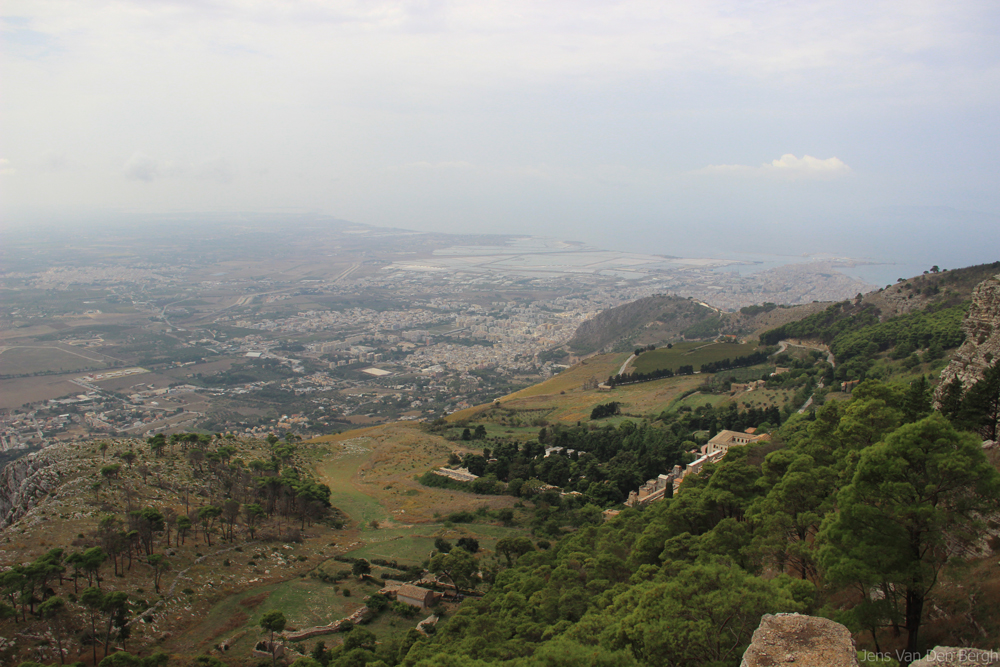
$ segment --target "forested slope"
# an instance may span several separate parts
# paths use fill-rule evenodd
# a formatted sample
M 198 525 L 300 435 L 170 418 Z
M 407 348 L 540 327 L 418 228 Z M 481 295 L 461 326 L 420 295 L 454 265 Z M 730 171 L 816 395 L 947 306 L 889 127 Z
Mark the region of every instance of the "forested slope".
M 797 416 L 784 425 L 771 443 L 732 449 L 723 461 L 685 479 L 678 496 L 641 510 L 627 510 L 614 520 L 582 527 L 547 550 L 529 551 L 499 575 L 485 599 L 467 602 L 430 640 L 413 645 L 403 665 L 517 664 L 522 665 L 619 664 L 684 666 L 737 664 L 763 612 L 798 611 L 832 616 L 860 634 L 867 646 L 915 651 L 937 643 L 986 642 L 969 623 L 951 624 L 949 615 L 973 617 L 995 643 L 1000 637 L 1000 617 L 991 599 L 965 597 L 964 607 L 954 607 L 952 594 L 971 565 L 947 567 L 950 549 L 965 540 L 974 553 L 987 556 L 1000 542 L 981 516 L 993 516 L 1000 502 L 1000 475 L 985 455 L 977 435 L 960 430 L 939 413 L 931 413 L 927 383 L 893 387 L 869 380 L 856 388 L 851 401 L 827 403 L 814 417 Z M 927 608 L 936 606 L 939 622 L 927 628 Z M 858 590 L 883 590 L 878 600 L 857 595 Z

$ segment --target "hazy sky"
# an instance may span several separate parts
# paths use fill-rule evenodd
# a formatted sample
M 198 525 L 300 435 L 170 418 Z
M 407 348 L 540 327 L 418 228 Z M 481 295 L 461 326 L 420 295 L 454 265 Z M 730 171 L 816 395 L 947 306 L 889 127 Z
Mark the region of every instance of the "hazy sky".
M 0 76 L 0 208 L 4 225 L 102 215 L 162 213 L 309 210 L 363 223 L 431 230 L 549 234 L 613 247 L 679 254 L 729 250 L 838 253 L 953 265 L 1000 258 L 1000 3 L 956 1 L 599 1 L 352 2 L 279 0 L 3 1 Z

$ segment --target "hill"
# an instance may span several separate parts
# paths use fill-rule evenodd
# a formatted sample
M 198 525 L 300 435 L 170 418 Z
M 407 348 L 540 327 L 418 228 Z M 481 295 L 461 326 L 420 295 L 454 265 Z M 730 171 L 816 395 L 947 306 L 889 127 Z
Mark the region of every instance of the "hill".
M 567 346 L 576 354 L 585 355 L 600 351 L 624 352 L 630 349 L 680 340 L 704 340 L 722 334 L 743 337 L 756 337 L 765 332 L 803 319 L 827 309 L 834 302 L 816 302 L 792 306 L 770 303 L 744 307 L 734 313 L 725 313 L 706 304 L 676 296 L 658 295 L 637 300 L 602 312 L 581 324 Z M 974 287 L 997 272 L 1000 262 L 950 270 L 935 270 L 907 279 L 900 278 L 897 283 L 862 295 L 860 303 L 871 307 L 880 320 L 926 308 L 931 305 L 954 306 L 969 298 Z
M 718 311 L 694 301 L 676 296 L 656 295 L 606 310 L 581 324 L 567 346 L 575 353 L 582 355 L 600 351 L 620 351 L 636 345 L 644 345 L 678 338 L 700 324 L 710 336 L 717 332 Z

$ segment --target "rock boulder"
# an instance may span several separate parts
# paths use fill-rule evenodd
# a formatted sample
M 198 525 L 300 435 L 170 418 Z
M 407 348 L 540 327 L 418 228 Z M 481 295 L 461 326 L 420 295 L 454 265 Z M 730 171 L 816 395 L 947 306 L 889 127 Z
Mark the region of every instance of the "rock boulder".
M 795 614 L 764 615 L 758 628 L 753 634 L 752 641 L 743 656 L 741 667 L 774 667 L 780 665 L 793 665 L 797 667 L 859 667 L 855 645 L 851 634 L 845 626 L 827 619 Z

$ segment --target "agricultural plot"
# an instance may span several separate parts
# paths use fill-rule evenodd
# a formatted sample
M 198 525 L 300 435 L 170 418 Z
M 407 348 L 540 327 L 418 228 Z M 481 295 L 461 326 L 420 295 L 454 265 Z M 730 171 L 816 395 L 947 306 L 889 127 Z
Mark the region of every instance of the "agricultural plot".
M 493 411 L 502 424 L 506 423 L 518 426 L 532 424 L 540 415 L 549 422 L 573 423 L 588 420 L 594 407 L 612 401 L 619 401 L 623 412 L 633 415 L 645 415 L 658 414 L 682 393 L 700 384 L 703 378 L 697 376 L 682 376 L 638 384 L 621 386 L 609 392 L 592 390 L 561 394 L 542 395 L 513 399 L 503 403 L 500 411 Z M 485 420 L 491 419 L 491 412 L 487 411 L 476 418 Z
M 34 345 L 32 346 L 15 346 L 0 350 L 0 375 L 24 375 L 36 373 L 59 372 L 72 372 L 87 369 L 103 369 L 109 365 L 102 356 L 92 351 L 68 349 L 52 345 Z
M 584 383 L 593 378 L 600 382 L 617 373 L 623 362 L 630 356 L 626 354 L 608 354 L 591 357 L 555 376 L 543 382 L 514 393 L 502 399 L 501 403 L 511 400 L 549 394 L 557 394 L 562 391 L 582 390 Z
M 691 365 L 697 371 L 704 364 L 747 355 L 757 351 L 759 346 L 755 343 L 740 344 L 728 343 L 686 342 L 675 344 L 670 349 L 660 348 L 652 351 L 644 352 L 632 362 L 631 366 L 636 372 L 647 373 L 663 369 L 668 369 L 675 371 L 681 366 Z

